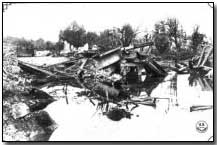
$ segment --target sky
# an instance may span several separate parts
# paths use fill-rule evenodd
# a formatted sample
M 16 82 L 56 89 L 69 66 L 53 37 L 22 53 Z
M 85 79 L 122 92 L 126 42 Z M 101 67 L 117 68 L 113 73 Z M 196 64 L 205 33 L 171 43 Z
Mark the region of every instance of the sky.
M 52 3 L 46 4 L 34 3 L 23 4 L 19 3 L 10 5 L 7 10 L 3 14 L 3 36 L 11 36 L 35 40 L 42 38 L 47 41 L 57 41 L 59 32 L 64 29 L 74 21 L 77 21 L 77 23 L 84 26 L 87 31 L 94 31 L 98 33 L 106 29 L 116 27 L 120 27 L 127 23 L 131 24 L 134 28 L 138 28 L 140 32 L 141 31 L 149 32 L 154 29 L 154 24 L 159 21 L 165 19 L 169 17 L 177 18 L 182 25 L 184 30 L 190 35 L 196 25 L 199 25 L 200 27 L 199 31 L 207 35 L 208 39 L 213 40 L 213 9 L 206 3 Z

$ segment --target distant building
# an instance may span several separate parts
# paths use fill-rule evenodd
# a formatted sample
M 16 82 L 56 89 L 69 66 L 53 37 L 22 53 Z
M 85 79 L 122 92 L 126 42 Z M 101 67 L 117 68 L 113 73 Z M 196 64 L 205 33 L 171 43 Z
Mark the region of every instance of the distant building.
M 71 50 L 70 48 L 70 44 L 68 42 L 64 41 L 64 48 L 65 49 L 61 50 L 60 54 L 70 53 L 72 51 L 76 51 L 81 52 L 89 50 L 88 47 L 89 49 L 88 43 L 87 43 L 82 47 L 80 47 L 77 49 L 72 46 L 71 45 Z M 94 45 L 92 49 L 93 50 L 94 50 L 98 49 L 96 45 Z
M 89 47 L 87 42 L 83 47 L 79 47 L 78 49 L 78 53 L 79 52 L 87 51 Z
M 61 50 L 60 54 L 61 54 L 72 52 L 70 50 L 70 44 L 65 41 L 64 42 L 64 48 L 65 49 Z

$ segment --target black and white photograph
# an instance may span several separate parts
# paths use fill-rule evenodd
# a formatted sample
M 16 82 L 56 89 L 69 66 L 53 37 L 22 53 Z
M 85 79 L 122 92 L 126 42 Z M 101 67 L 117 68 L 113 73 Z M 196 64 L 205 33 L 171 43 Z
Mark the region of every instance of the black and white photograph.
M 2 142 L 31 141 L 35 142 L 44 141 L 63 141 L 78 142 L 89 141 L 149 141 L 153 142 L 160 141 L 199 141 L 214 142 L 214 75 L 214 35 L 214 2 L 168 3 L 117 2 L 110 3 L 70 2 L 2 2 L 2 117 Z

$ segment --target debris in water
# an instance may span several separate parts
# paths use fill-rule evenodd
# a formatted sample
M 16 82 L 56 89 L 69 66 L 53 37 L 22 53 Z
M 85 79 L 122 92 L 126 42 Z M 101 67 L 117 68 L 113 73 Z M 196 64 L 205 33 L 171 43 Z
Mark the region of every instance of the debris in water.
M 212 109 L 214 107 L 210 105 L 199 105 L 197 106 L 191 106 L 190 108 L 190 112 L 196 111 L 200 111 Z
M 115 108 L 113 108 L 107 112 L 104 113 L 104 115 L 105 115 L 110 119 L 114 121 L 119 121 L 124 118 L 132 119 L 131 118 L 132 113 L 131 115 L 131 113 L 123 109 Z

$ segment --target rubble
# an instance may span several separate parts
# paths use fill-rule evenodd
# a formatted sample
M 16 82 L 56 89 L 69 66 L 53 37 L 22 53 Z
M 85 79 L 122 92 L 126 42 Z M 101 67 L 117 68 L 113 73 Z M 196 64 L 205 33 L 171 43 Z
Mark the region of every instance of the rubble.
M 97 51 L 86 51 L 69 57 L 65 60 L 51 65 L 36 65 L 24 62 L 15 58 L 9 60 L 16 60 L 15 65 L 7 65 L 7 61 L 4 62 L 3 76 L 4 82 L 4 89 L 9 90 L 18 89 L 27 93 L 31 100 L 30 102 L 14 103 L 12 113 L 14 119 L 19 119 L 33 114 L 37 124 L 42 128 L 41 131 L 34 131 L 27 140 L 37 140 L 42 135 L 51 133 L 55 129 L 54 122 L 50 121 L 46 126 L 40 126 L 46 122 L 42 116 L 45 115 L 49 120 L 49 114 L 47 117 L 45 113 L 39 113 L 48 105 L 61 97 L 65 97 L 66 104 L 70 103 L 68 96 L 70 95 L 74 96 L 85 95 L 95 107 L 97 104 L 97 108 L 102 110 L 104 115 L 117 122 L 123 118 L 131 118 L 130 110 L 131 111 L 140 105 L 150 106 L 155 108 L 158 100 L 164 98 L 151 97 L 151 92 L 163 81 L 167 81 L 166 75 L 171 74 L 151 56 L 136 51 L 134 49 L 154 44 L 148 42 L 148 43 L 129 48 L 118 48 L 105 52 L 101 53 Z M 201 57 L 197 60 L 199 64 L 204 64 L 199 66 L 188 63 L 175 62 L 175 66 L 168 66 L 169 70 L 173 70 L 174 75 L 196 72 L 203 72 L 199 69 L 205 70 L 204 76 L 212 76 L 212 70 L 209 66 L 204 66 L 208 57 L 204 57 L 202 61 Z M 48 88 L 59 85 L 64 87 L 61 89 L 64 95 L 57 97 L 51 96 L 40 89 Z M 68 94 L 68 86 L 79 88 L 83 90 L 75 93 L 77 94 Z M 200 110 L 207 109 L 207 106 L 193 106 L 190 108 L 190 112 Z M 24 76 L 27 72 L 29 78 L 20 77 L 20 70 Z M 194 78 L 189 76 L 189 81 L 192 85 L 194 82 Z M 202 79 L 201 83 L 206 85 L 211 83 Z M 146 92 L 146 94 L 141 95 L 141 91 Z M 209 51 L 209 56 L 212 51 Z
M 137 106 L 137 104 L 155 106 L 155 99 L 143 100 L 138 101 L 132 100 L 133 94 L 129 95 L 132 90 L 129 90 L 127 85 L 135 84 L 141 82 L 143 83 L 142 76 L 146 76 L 146 81 L 150 78 L 159 78 L 161 81 L 168 73 L 156 62 L 152 58 L 134 51 L 133 49 L 154 44 L 150 43 L 146 43 L 148 44 L 139 45 L 134 48 L 125 49 L 123 48 L 118 48 L 105 52 L 101 53 L 97 52 L 96 53 L 92 53 L 86 57 L 87 53 L 70 57 L 70 60 L 48 66 L 37 66 L 20 61 L 18 63 L 22 70 L 31 74 L 38 76 L 37 79 L 33 79 L 31 83 L 34 87 L 41 88 L 48 86 L 53 86 L 59 84 L 64 86 L 68 84 L 68 85 L 76 87 L 83 88 L 90 91 L 88 98 L 93 103 L 92 99 L 97 99 L 103 104 L 112 103 L 121 105 L 133 104 Z M 150 95 L 150 93 L 157 85 L 159 83 L 152 83 L 151 88 L 149 83 L 148 87 L 147 94 Z M 68 103 L 67 91 L 65 97 Z M 144 87 L 145 83 L 140 86 Z M 48 104 L 50 103 L 48 100 Z
M 175 61 L 175 68 L 172 68 L 172 69 L 180 74 L 186 73 L 190 73 L 192 75 L 196 75 L 208 77 L 212 78 L 212 73 L 213 61 L 210 61 L 209 59 L 213 53 L 213 46 L 209 45 L 205 46 L 203 46 L 203 49 L 200 56 L 196 56 L 190 60 L 189 59 L 188 64 L 182 63 L 177 63 L 179 62 Z
M 3 46 L 3 94 L 2 98 L 3 108 L 3 122 L 2 120 L 3 126 L 2 125 L 3 133 L 3 141 L 36 141 L 41 139 L 44 140 L 48 140 L 50 131 L 38 124 L 38 120 L 37 116 L 42 115 L 36 111 L 31 110 L 32 105 L 40 104 L 41 100 L 37 98 L 33 99 L 33 96 L 29 92 L 31 89 L 31 77 L 26 77 L 22 69 L 18 66 L 18 62 L 16 48 L 14 45 L 4 43 Z M 35 134 L 43 137 L 38 138 Z M 46 101 L 43 102 L 47 102 L 47 98 Z
M 111 50 L 95 56 L 90 58 L 83 58 L 85 57 L 77 58 L 73 58 L 69 61 L 68 61 L 58 64 L 46 67 L 42 67 L 31 65 L 27 63 L 20 61 L 19 60 L 19 65 L 23 70 L 28 71 L 32 73 L 36 73 L 43 74 L 50 77 L 57 78 L 79 78 L 83 77 L 79 74 L 85 71 L 85 76 L 87 76 L 86 73 L 90 73 L 96 75 L 94 76 L 102 75 L 99 77 L 102 77 L 107 74 L 100 74 L 102 70 L 109 70 L 110 68 L 110 73 L 106 76 L 104 77 L 108 77 L 113 73 L 119 74 L 122 75 L 120 70 L 127 69 L 134 69 L 134 67 L 137 74 L 141 69 L 145 69 L 147 73 L 153 76 L 164 76 L 167 74 L 166 73 L 153 59 L 149 58 L 138 58 L 138 56 L 132 60 L 128 57 L 123 55 L 120 47 L 115 49 Z
M 17 104 L 13 104 L 12 107 L 12 115 L 14 119 L 20 118 L 25 116 L 26 115 L 30 113 L 30 110 L 28 106 L 24 103 L 15 103 Z

